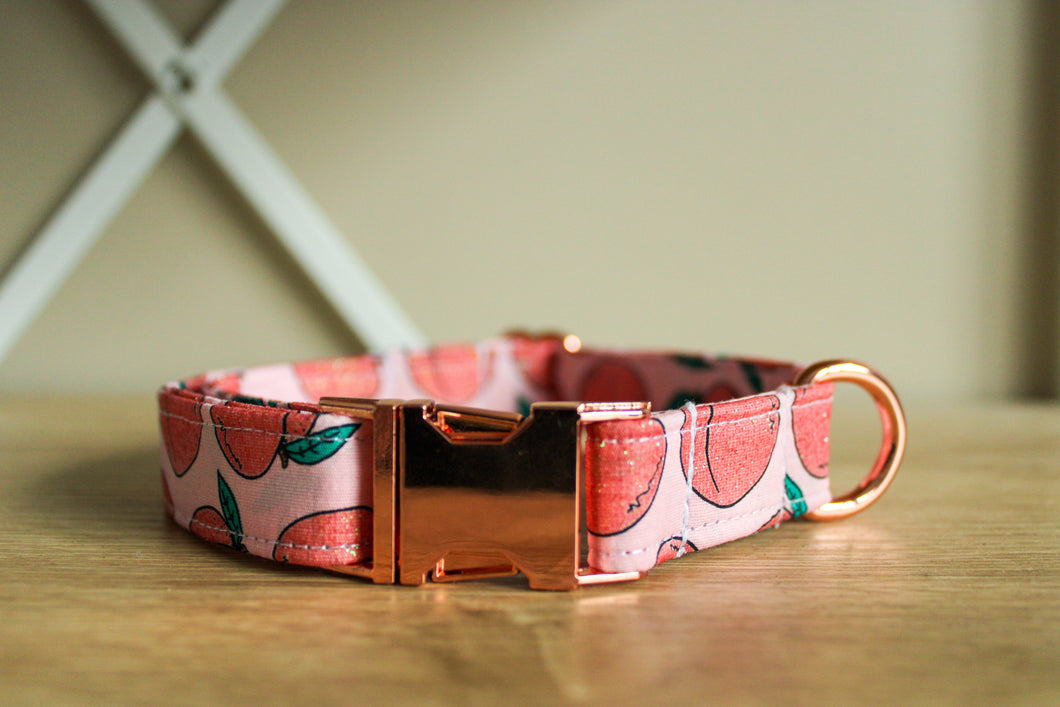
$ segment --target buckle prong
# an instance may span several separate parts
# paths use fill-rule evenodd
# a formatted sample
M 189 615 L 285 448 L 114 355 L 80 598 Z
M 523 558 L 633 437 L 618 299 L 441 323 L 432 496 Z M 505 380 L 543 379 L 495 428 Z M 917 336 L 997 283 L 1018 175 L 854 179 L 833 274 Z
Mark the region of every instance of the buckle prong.
M 582 425 L 601 420 L 645 417 L 651 413 L 647 403 L 598 403 L 546 402 L 533 404 L 529 416 L 416 401 L 322 398 L 321 409 L 373 421 L 374 465 L 373 559 L 370 563 L 332 568 L 338 571 L 370 578 L 377 583 L 423 584 L 430 576 L 436 583 L 524 573 L 534 589 L 569 590 L 581 585 L 637 579 L 642 573 L 607 573 L 580 566 L 580 533 L 583 444 Z

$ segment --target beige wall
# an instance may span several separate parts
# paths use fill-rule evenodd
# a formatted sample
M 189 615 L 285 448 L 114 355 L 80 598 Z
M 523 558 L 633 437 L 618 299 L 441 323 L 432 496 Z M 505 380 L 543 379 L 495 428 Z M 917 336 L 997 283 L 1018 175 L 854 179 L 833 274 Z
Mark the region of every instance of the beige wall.
M 994 2 L 409 3 L 295 2 L 285 8 L 225 84 L 225 88 L 432 341 L 478 339 L 516 325 L 564 327 L 597 344 L 704 349 L 808 360 L 847 354 L 877 364 L 908 399 L 1009 394 L 1017 381 L 1024 13 L 1022 3 Z M 193 139 L 186 135 L 154 170 L 89 255 L 0 367 L 0 391 L 149 391 L 164 380 L 209 368 L 342 353 L 358 346 Z M 74 0 L 7 0 L 0 4 L 0 269 L 9 265 L 150 88 L 90 12 Z M 159 6 L 190 35 L 213 5 L 172 1 Z

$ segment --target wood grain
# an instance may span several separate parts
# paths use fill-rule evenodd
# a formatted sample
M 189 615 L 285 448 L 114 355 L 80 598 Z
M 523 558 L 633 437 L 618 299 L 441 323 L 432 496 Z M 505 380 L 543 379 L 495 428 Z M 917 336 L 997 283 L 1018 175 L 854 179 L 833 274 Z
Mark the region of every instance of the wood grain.
M 0 701 L 4 704 L 105 703 L 498 704 L 799 704 L 803 703 L 1060 704 L 1060 407 L 915 408 L 910 416 L 911 443 L 904 470 L 880 504 L 856 518 L 830 524 L 798 523 L 663 565 L 641 582 L 561 593 L 529 592 L 519 579 L 414 588 L 376 586 L 341 576 L 277 565 L 207 545 L 167 521 L 161 510 L 153 401 L 147 398 L 0 401 L 0 607 Z M 853 479 L 872 452 L 873 420 L 838 423 L 836 473 Z

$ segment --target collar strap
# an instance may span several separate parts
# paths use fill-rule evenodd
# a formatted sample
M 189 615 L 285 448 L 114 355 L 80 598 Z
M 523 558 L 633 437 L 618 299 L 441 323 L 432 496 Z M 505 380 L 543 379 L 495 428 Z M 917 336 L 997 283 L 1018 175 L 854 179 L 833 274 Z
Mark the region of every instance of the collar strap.
M 901 458 L 905 432 L 900 407 L 885 381 L 858 364 L 823 364 L 809 368 L 763 360 L 666 353 L 581 350 L 573 338 L 514 336 L 488 342 L 216 372 L 164 386 L 159 393 L 162 479 L 166 510 L 179 525 L 206 539 L 273 560 L 338 570 L 384 583 L 415 584 L 523 572 L 534 589 L 569 589 L 582 584 L 635 578 L 666 560 L 742 537 L 804 515 L 825 518 L 850 514 L 871 503 L 888 484 Z M 834 501 L 828 487 L 829 425 L 834 379 L 858 382 L 874 394 L 884 419 L 884 448 L 871 473 L 853 494 Z M 582 502 L 589 566 L 582 565 Z

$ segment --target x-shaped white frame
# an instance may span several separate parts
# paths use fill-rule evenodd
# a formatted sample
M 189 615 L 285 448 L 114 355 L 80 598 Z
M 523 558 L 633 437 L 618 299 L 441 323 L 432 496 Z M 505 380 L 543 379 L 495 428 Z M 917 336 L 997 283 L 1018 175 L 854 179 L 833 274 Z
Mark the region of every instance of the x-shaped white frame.
M 156 91 L 148 97 L 53 215 L 0 285 L 0 362 L 141 183 L 187 125 L 345 321 L 370 348 L 420 344 L 423 337 L 353 249 L 302 188 L 255 129 L 221 90 L 220 83 L 277 13 L 286 0 L 231 0 L 218 11 L 196 41 L 185 48 L 154 8 L 141 0 L 86 0 L 154 84 Z

